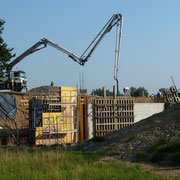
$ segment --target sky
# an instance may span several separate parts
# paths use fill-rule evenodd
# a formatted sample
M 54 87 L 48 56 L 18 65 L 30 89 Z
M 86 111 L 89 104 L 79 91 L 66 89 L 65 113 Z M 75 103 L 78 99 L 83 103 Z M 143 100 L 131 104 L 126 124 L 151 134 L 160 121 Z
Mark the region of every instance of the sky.
M 46 38 L 51 40 L 70 51 L 80 56 L 93 39 L 114 13 L 121 13 L 124 18 L 119 68 L 118 76 L 120 91 L 125 87 L 145 87 L 149 93 L 157 93 L 159 88 L 168 88 L 173 85 L 170 77 L 173 76 L 177 88 L 180 88 L 180 6 L 179 0 L 119 0 L 53 0 L 18 0 L 14 1 L 8 0 L 0 0 L 1 7 L 0 18 L 6 21 L 2 36 L 9 48 L 14 48 L 13 52 L 18 56 L 42 38 Z M 15 68 L 25 71 L 28 79 L 28 89 L 45 85 L 50 85 L 52 80 L 55 86 L 66 86 L 75 87 L 80 86 L 80 75 L 84 74 L 84 85 L 90 93 L 92 89 L 105 87 L 110 90 L 116 83 L 114 79 L 115 29 L 108 33 L 99 45 L 85 66 L 81 66 L 73 61 L 65 54 L 50 46 L 44 49 L 34 53 L 22 60 Z

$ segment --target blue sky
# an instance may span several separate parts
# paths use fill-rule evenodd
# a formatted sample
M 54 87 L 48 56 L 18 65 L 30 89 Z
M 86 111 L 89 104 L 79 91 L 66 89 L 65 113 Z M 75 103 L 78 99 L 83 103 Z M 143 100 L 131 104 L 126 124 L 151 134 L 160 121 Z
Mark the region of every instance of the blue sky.
M 18 0 L 14 1 L 6 0 L 0 0 L 1 4 L 0 18 L 6 21 L 3 37 L 9 47 L 14 47 L 14 52 L 19 55 L 42 38 L 47 38 L 57 43 L 75 54 L 80 55 L 87 47 L 91 41 L 114 13 L 119 12 L 124 16 L 124 20 L 121 53 L 119 69 L 119 80 L 120 92 L 126 86 L 130 87 L 133 86 L 137 87 L 142 86 L 146 88 L 150 93 L 156 93 L 159 88 L 172 86 L 170 75 L 172 75 L 178 88 L 180 88 L 180 0 L 153 0 L 149 1 L 143 0 L 71 0 L 64 1 L 60 0 Z M 113 78 L 115 35 L 115 28 L 107 34 L 99 46 L 84 67 L 80 66 L 69 58 L 67 55 L 49 46 L 48 47 L 29 56 L 17 65 L 18 68 L 25 71 L 29 82 L 29 89 L 39 86 L 48 85 L 53 80 L 56 86 L 75 86 L 79 85 L 79 73 L 84 73 L 85 85 L 89 92 L 95 88 L 100 88 L 104 86 L 108 89 L 112 90 L 112 86 L 116 83 Z

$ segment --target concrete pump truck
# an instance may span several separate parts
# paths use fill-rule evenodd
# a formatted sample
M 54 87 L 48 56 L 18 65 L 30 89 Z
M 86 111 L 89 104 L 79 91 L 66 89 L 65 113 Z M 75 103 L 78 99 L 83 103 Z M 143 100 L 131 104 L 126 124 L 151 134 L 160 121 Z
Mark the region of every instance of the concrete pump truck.
M 8 65 L 4 76 L 0 78 L 0 90 L 4 90 L 6 89 L 20 92 L 24 87 L 27 91 L 27 79 L 25 75 L 25 72 L 20 70 L 12 71 L 13 67 L 21 61 L 27 56 L 48 46 L 49 45 L 61 51 L 66 54 L 73 60 L 79 64 L 83 66 L 84 66 L 96 48 L 107 33 L 111 31 L 111 30 L 116 24 L 116 37 L 115 52 L 114 73 L 114 79 L 116 80 L 117 84 L 117 92 L 119 92 L 118 79 L 118 70 L 120 55 L 121 38 L 122 34 L 123 17 L 121 14 L 117 13 L 115 14 L 113 14 L 113 15 L 97 35 L 93 40 L 88 47 L 83 53 L 81 56 L 78 56 L 65 49 L 52 41 L 49 40 L 45 38 L 42 39 L 36 43 L 15 59 Z

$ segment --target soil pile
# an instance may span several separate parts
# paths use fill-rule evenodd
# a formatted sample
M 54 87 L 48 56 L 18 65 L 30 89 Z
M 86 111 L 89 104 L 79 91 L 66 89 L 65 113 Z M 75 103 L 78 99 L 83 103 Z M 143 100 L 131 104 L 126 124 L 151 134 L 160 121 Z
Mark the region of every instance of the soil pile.
M 41 94 L 42 93 L 47 93 L 47 94 L 51 92 L 58 91 L 60 90 L 59 87 L 55 86 L 39 86 L 41 87 L 37 87 L 30 90 L 29 93 L 37 93 Z
M 132 125 L 111 133 L 104 137 L 97 137 L 91 140 L 83 142 L 76 146 L 77 149 L 92 151 L 105 151 L 109 152 L 109 155 L 114 157 L 118 159 L 132 161 L 137 161 L 137 154 L 141 152 L 146 151 L 160 140 L 164 138 L 168 139 L 168 142 L 173 142 L 178 141 L 180 142 L 180 103 L 171 107 L 160 113 L 154 115 L 150 117 Z

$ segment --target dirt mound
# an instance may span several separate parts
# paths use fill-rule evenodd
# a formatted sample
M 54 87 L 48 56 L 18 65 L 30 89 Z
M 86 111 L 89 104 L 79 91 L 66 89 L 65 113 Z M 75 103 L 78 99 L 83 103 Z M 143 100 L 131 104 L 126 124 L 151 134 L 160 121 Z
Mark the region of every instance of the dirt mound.
M 76 148 L 83 150 L 94 151 L 105 151 L 110 152 L 109 154 L 119 159 L 131 161 L 137 161 L 137 155 L 139 152 L 146 151 L 156 143 L 163 138 L 167 138 L 169 142 L 174 142 L 180 140 L 180 103 L 171 107 L 160 113 L 154 115 L 150 117 L 132 125 L 111 133 L 104 137 L 97 138 L 97 137 L 93 139 L 79 144 Z
M 55 92 L 59 91 L 59 87 L 55 86 L 39 86 L 41 87 L 37 87 L 30 90 L 29 93 L 40 93 L 38 94 L 43 93 Z

